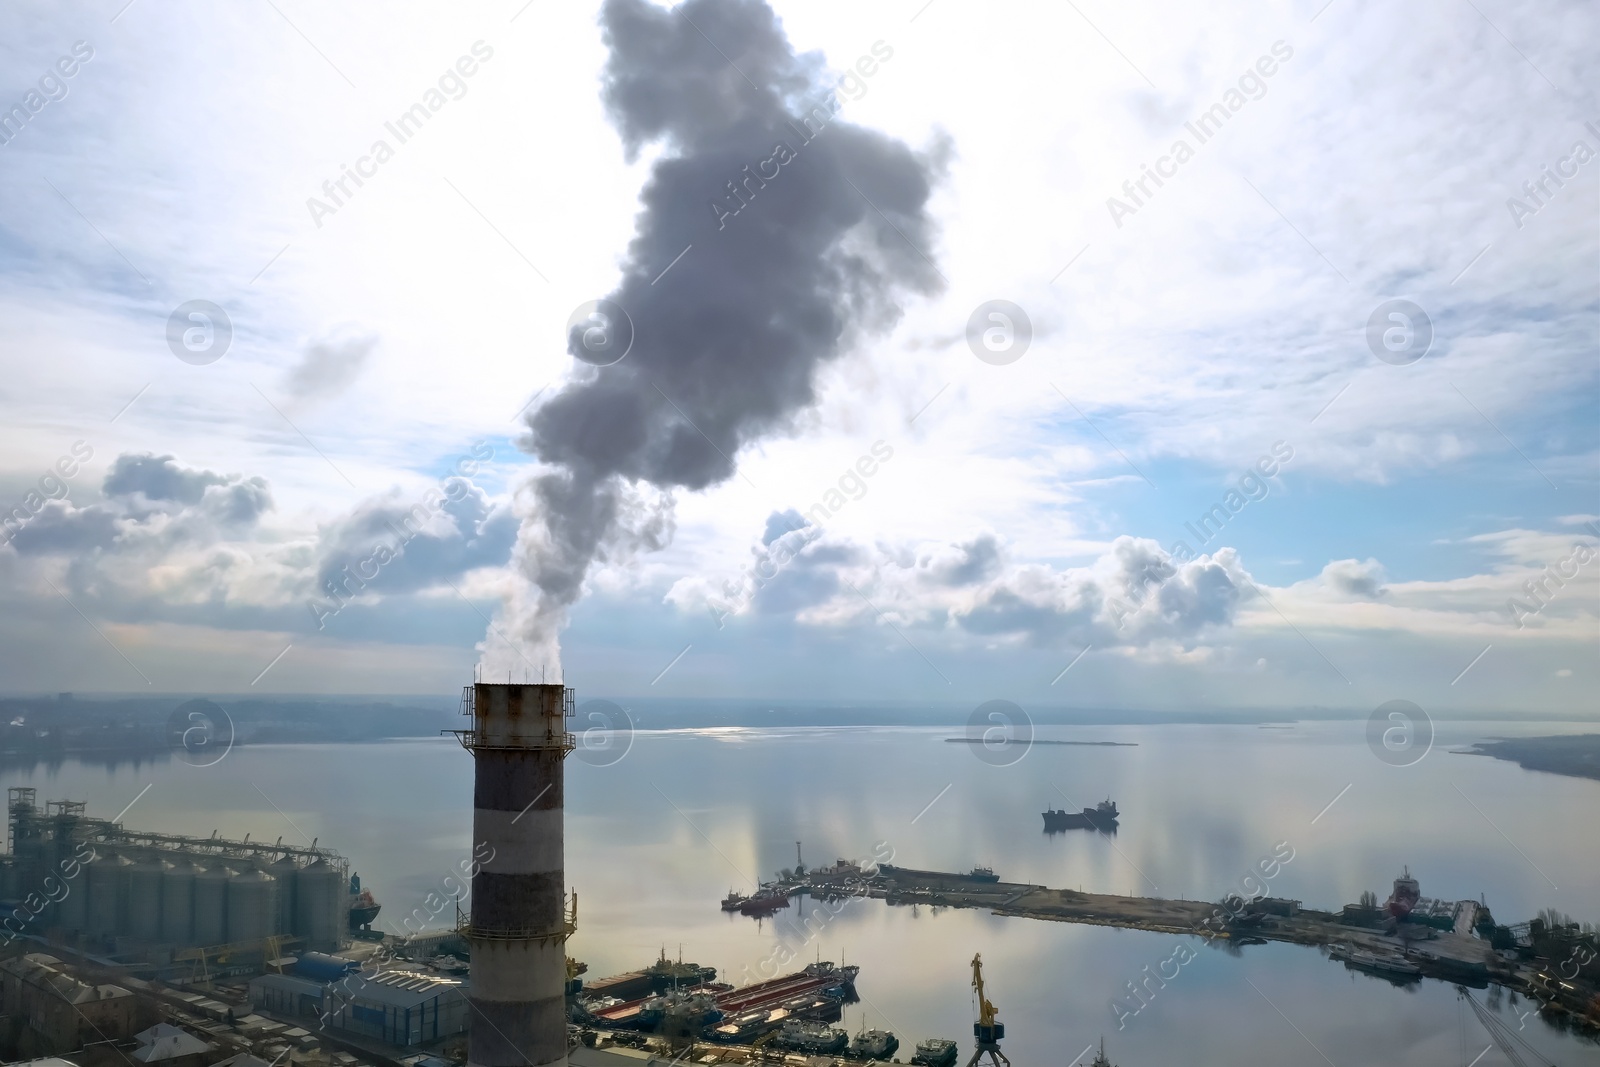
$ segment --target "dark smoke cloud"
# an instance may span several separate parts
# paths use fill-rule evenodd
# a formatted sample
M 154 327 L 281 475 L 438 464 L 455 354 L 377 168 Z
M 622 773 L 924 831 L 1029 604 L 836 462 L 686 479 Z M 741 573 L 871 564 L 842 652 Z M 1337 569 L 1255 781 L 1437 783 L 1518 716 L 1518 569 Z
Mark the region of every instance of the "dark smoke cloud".
M 521 532 L 517 559 L 535 588 L 507 604 L 512 625 L 543 662 L 556 663 L 556 635 L 592 561 L 664 544 L 671 537 L 671 491 L 703 489 L 729 479 L 744 445 L 792 429 L 797 415 L 815 402 L 819 369 L 898 320 L 904 294 L 936 292 L 942 279 L 929 260 L 936 233 L 926 208 L 948 148 L 919 153 L 885 135 L 843 122 L 820 55 L 795 55 L 773 11 L 761 0 L 691 0 L 670 11 L 639 0 L 606 0 L 600 22 L 609 53 L 602 96 L 630 159 L 653 142 L 664 148 L 641 193 L 643 205 L 618 287 L 609 295 L 633 323 L 633 347 L 619 364 L 580 371 L 528 418 L 527 448 L 550 467 L 532 482 L 533 516 Z M 716 203 L 737 207 L 729 184 L 738 182 L 747 202 L 733 218 Z M 569 352 L 580 353 L 581 327 L 568 338 Z

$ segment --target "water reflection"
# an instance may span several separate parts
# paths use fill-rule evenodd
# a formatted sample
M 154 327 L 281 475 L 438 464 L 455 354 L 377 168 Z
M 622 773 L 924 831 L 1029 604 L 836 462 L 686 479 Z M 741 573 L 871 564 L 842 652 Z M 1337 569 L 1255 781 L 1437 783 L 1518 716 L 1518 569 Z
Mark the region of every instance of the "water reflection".
M 1528 773 L 1510 763 L 1451 755 L 1449 747 L 1515 729 L 1495 723 L 1442 734 L 1428 758 L 1404 769 L 1375 762 L 1357 724 L 1307 724 L 1293 731 L 1201 726 L 1043 728 L 1054 737 L 1137 742 L 1137 747 L 1036 746 L 1011 766 L 991 766 L 944 740 L 949 730 L 853 729 L 639 733 L 625 758 L 607 767 L 568 763 L 566 871 L 585 904 L 571 950 L 597 977 L 635 969 L 673 947 L 736 983 L 818 958 L 863 966 L 844 1025 L 892 1028 L 907 1047 L 929 1035 L 958 1039 L 970 1051 L 969 959 L 979 950 L 1015 1063 L 1065 1063 L 1104 1033 L 1110 1058 L 1122 1066 L 1322 1063 L 1309 1041 L 1341 1066 L 1458 1062 L 1463 1008 L 1451 986 L 1434 981 L 1402 985 L 1337 966 L 1317 950 L 1277 943 L 1200 949 L 1203 939 L 996 916 L 983 911 L 802 898 L 773 916 L 751 918 L 719 909 L 730 887 L 748 894 L 794 860 L 797 840 L 813 865 L 853 858 L 949 871 L 990 865 L 1003 880 L 1101 892 L 1220 901 L 1281 841 L 1295 849 L 1271 891 L 1328 910 L 1385 887 L 1408 864 L 1429 897 L 1486 899 L 1503 923 L 1552 907 L 1600 920 L 1600 841 L 1570 831 L 1600 806 L 1597 783 Z M 7 785 L 40 785 L 41 797 L 89 800 L 91 813 L 111 816 L 151 782 L 155 785 L 123 820 L 128 826 L 202 835 L 316 837 L 352 858 L 391 916 L 411 913 L 470 850 L 471 764 L 452 740 L 325 746 L 243 746 L 209 769 L 167 760 L 94 767 L 78 761 L 1 773 Z M 1116 832 L 1040 833 L 1040 813 L 1065 798 L 1116 797 L 1122 815 Z M 1112 1003 L 1183 944 L 1194 954 L 1121 1030 Z M 1554 1063 L 1600 1065 L 1600 1049 L 1533 1022 L 1522 1033 Z M 1515 1028 L 1517 1003 L 1508 995 L 1485 1001 Z M 1516 838 L 1503 840 L 1461 796 Z

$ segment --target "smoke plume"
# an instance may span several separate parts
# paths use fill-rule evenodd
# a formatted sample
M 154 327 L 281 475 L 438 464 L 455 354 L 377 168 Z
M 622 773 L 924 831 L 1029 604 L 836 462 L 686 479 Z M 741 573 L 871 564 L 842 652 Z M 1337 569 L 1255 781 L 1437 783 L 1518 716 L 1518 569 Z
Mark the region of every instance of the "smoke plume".
M 742 447 L 791 429 L 797 415 L 814 403 L 819 369 L 897 322 L 903 294 L 937 292 L 942 279 L 929 259 L 935 232 L 926 205 L 944 165 L 945 146 L 921 154 L 889 136 L 842 121 L 843 100 L 819 55 L 794 53 L 773 11 L 762 0 L 690 0 L 671 10 L 637 0 L 606 0 L 599 20 L 610 54 L 603 76 L 603 100 L 630 160 L 651 143 L 662 147 L 641 193 L 643 207 L 604 324 L 611 347 L 605 360 L 585 358 L 559 390 L 528 416 L 525 446 L 543 465 L 526 489 L 530 515 L 520 530 L 515 562 L 531 584 L 511 592 L 499 621 L 512 649 L 492 631 L 485 643 L 485 667 L 492 671 L 558 663 L 557 635 L 592 563 L 662 546 L 671 539 L 673 491 L 703 489 L 731 478 Z M 572 326 L 567 351 L 583 359 L 595 320 Z

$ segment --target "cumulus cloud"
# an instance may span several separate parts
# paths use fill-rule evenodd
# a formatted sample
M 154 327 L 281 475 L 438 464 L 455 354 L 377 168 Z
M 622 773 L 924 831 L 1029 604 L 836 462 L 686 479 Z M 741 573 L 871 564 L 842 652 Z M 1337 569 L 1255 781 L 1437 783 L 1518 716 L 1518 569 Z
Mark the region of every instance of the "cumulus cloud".
M 1094 563 L 1073 569 L 1010 561 L 999 538 L 988 531 L 960 542 L 925 544 L 863 544 L 807 526 L 764 541 L 752 550 L 753 564 L 740 575 L 719 580 L 696 576 L 677 581 L 665 600 L 684 611 L 709 611 L 719 619 L 749 611 L 758 615 L 790 614 L 803 625 L 831 628 L 874 623 L 885 618 L 899 626 L 941 630 L 1044 646 L 1148 647 L 1161 645 L 1190 650 L 1209 632 L 1229 628 L 1253 584 L 1231 548 L 1180 564 L 1149 540 L 1121 537 Z M 786 517 L 779 512 L 768 520 L 767 535 Z
M 319 533 L 315 584 L 319 590 L 343 587 L 353 573 L 367 593 L 392 594 L 426 589 L 480 567 L 505 565 L 509 559 L 519 523 L 509 507 L 493 505 L 483 490 L 465 478 L 449 478 L 443 490 L 433 490 L 412 502 L 398 492 L 364 502 Z M 379 546 L 387 548 L 393 559 L 378 566 L 365 563 L 377 557 Z
M 304 610 L 308 600 L 358 593 L 374 599 L 427 592 L 480 568 L 507 564 L 518 525 L 513 512 L 465 477 L 451 477 L 441 486 L 409 498 L 397 491 L 364 500 L 307 536 L 262 528 L 262 519 L 273 507 L 271 485 L 262 477 L 187 468 L 170 455 L 124 454 L 112 463 L 99 501 L 81 507 L 65 499 L 50 502 L 11 536 L 9 558 L 29 562 L 28 569 L 6 568 L 25 596 L 32 574 L 42 569 L 77 602 L 110 618 L 194 622 L 224 628 L 302 629 L 314 618 Z M 371 567 L 377 546 L 385 551 L 382 567 Z
M 187 469 L 179 466 L 172 455 L 123 454 L 115 460 L 101 487 L 107 497 L 142 498 L 152 502 L 198 503 L 209 486 L 227 484 L 229 479 L 209 471 Z
M 180 545 L 205 545 L 224 539 L 224 531 L 249 531 L 273 505 L 270 487 L 264 478 L 182 467 L 172 455 L 124 454 L 116 458 L 102 484 L 103 501 L 80 507 L 65 499 L 52 502 L 13 535 L 10 543 L 20 555 L 75 555 L 92 550 L 132 553 L 164 552 Z

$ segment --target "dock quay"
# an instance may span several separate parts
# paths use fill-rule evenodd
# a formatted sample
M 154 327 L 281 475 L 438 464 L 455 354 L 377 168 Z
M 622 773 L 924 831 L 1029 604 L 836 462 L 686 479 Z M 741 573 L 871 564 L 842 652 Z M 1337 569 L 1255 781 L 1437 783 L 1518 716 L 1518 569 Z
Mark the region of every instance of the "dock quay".
M 1600 1025 L 1600 984 L 1590 979 L 1552 981 L 1551 969 L 1535 960 L 1510 958 L 1458 921 L 1443 928 L 1406 924 L 1406 936 L 1346 922 L 1342 913 L 1303 908 L 1297 900 L 1235 898 L 1231 905 L 1205 901 L 1090 893 L 973 877 L 965 874 L 887 868 L 887 872 L 862 869 L 855 879 L 840 878 L 836 866 L 823 881 L 790 880 L 784 888 L 819 896 L 853 895 L 884 900 L 886 904 L 985 909 L 996 915 L 1202 937 L 1241 945 L 1280 942 L 1333 949 L 1332 957 L 1355 969 L 1383 970 L 1393 980 L 1428 978 L 1476 988 L 1498 985 L 1538 1002 L 1542 1013 L 1567 1017 L 1582 1028 Z

